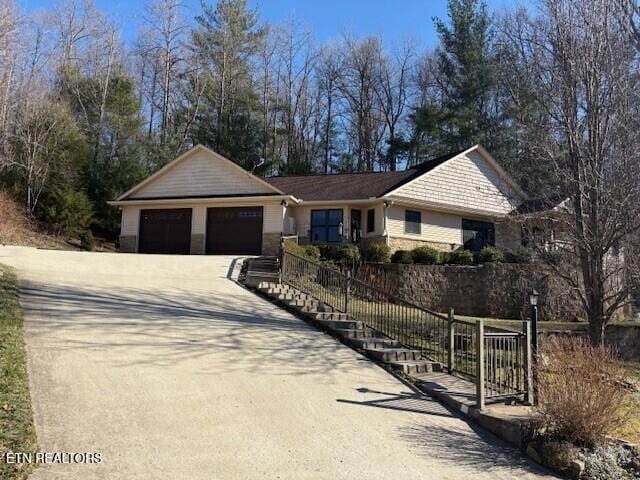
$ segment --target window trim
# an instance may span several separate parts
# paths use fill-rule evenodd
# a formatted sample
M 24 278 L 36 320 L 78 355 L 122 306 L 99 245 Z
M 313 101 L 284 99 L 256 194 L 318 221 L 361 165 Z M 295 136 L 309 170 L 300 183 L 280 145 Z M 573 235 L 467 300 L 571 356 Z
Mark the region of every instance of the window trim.
M 422 212 L 418 210 L 411 210 L 405 209 L 404 224 L 404 230 L 405 234 L 414 235 L 422 235 Z M 417 214 L 417 221 L 411 221 L 407 218 L 409 214 Z M 409 229 L 409 225 L 417 225 L 417 231 L 413 231 Z
M 366 232 L 369 233 L 373 233 L 375 230 L 375 208 L 370 208 L 372 209 L 367 209 L 367 221 Z
M 310 209 L 310 218 L 309 241 L 314 244 L 326 244 L 330 243 L 333 244 L 342 243 L 344 236 L 344 231 L 341 234 L 338 229 L 339 236 L 339 240 L 329 240 L 329 228 L 340 228 L 341 225 L 343 230 L 344 228 L 344 209 L 340 208 L 327 208 L 323 209 Z M 314 226 L 316 228 L 324 228 L 326 233 L 326 240 L 314 240 L 313 235 Z M 325 219 L 323 225 L 314 225 L 313 221 L 314 217 L 314 212 L 325 212 Z M 340 212 L 340 221 L 336 224 L 329 223 L 329 217 L 331 211 L 336 211 Z

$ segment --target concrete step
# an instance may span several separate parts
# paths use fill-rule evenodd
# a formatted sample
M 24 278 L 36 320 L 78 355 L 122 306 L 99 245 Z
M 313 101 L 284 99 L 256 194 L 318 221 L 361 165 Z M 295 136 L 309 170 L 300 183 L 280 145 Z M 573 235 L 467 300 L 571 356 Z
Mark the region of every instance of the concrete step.
M 401 371 L 406 374 L 414 376 L 426 373 L 443 371 L 440 363 L 427 360 L 408 360 L 406 361 L 391 361 L 386 363 L 395 369 Z
M 364 330 L 364 325 L 362 322 L 353 320 L 330 320 L 320 319 L 319 321 L 316 317 L 315 321 L 325 327 L 335 331 L 338 330 L 352 329 L 353 330 Z M 318 315 L 311 314 L 315 317 Z
M 276 282 L 260 282 L 262 283 L 258 284 L 257 289 L 261 291 L 265 291 L 271 288 L 275 288 L 276 287 L 280 284 Z
M 341 337 L 349 340 L 354 339 L 376 338 L 379 334 L 368 328 L 361 329 L 339 328 L 332 329 L 334 333 Z
M 375 349 L 366 348 L 365 350 L 368 356 L 379 361 L 387 362 L 395 362 L 414 361 L 423 360 L 421 353 L 416 350 L 401 348 L 373 348 Z
M 248 271 L 245 276 L 244 284 L 250 287 L 255 287 L 263 283 L 268 282 L 272 282 L 278 279 L 278 273 L 272 274 L 264 272 L 260 272 Z
M 345 313 L 339 312 L 319 312 L 315 317 L 316 320 L 351 320 L 354 318 L 350 315 Z
M 349 342 L 354 347 L 362 349 L 372 349 L 395 348 L 402 346 L 397 340 L 387 338 L 379 337 L 373 337 L 371 338 L 360 338 L 350 339 Z
M 297 297 L 292 298 L 294 299 L 288 299 L 282 300 L 282 303 L 294 307 L 312 306 L 315 307 L 319 306 L 321 304 L 317 300 L 305 299 Z

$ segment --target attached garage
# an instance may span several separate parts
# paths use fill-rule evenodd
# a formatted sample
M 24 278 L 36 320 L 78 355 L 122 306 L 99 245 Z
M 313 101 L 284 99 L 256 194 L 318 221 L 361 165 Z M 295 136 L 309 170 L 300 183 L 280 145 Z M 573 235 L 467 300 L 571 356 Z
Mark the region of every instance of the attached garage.
M 190 254 L 191 235 L 192 209 L 188 208 L 179 208 L 177 209 L 145 209 L 140 211 L 140 235 L 138 248 L 140 253 L 161 254 Z
M 121 230 L 119 238 L 119 251 L 126 252 L 180 254 L 277 255 L 279 248 L 288 204 L 299 201 L 267 182 L 199 144 L 109 204 L 119 207 L 122 212 Z
M 263 207 L 259 206 L 251 207 L 215 207 L 207 209 L 206 254 L 242 254 L 259 255 L 262 251 L 263 211 Z

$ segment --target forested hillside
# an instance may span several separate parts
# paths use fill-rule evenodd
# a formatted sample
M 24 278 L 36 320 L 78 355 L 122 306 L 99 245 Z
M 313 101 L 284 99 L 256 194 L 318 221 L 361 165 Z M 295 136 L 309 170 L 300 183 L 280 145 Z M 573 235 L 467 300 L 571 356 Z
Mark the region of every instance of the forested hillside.
M 124 42 L 114 20 L 98 10 L 91 0 L 60 0 L 47 10 L 27 15 L 14 0 L 0 0 L 0 184 L 51 232 L 73 235 L 91 229 L 110 236 L 118 232 L 118 211 L 105 204 L 194 144 L 203 143 L 248 169 L 252 153 L 266 159 L 259 174 L 385 170 L 398 169 L 450 151 L 482 142 L 531 193 L 538 194 L 549 188 L 554 152 L 541 152 L 539 147 L 554 139 L 553 120 L 542 72 L 537 72 L 536 33 L 563 2 L 543 1 L 529 12 L 522 10 L 493 15 L 480 0 L 449 0 L 449 19 L 415 18 L 420 23 L 434 21 L 441 41 L 435 48 L 407 40 L 392 44 L 377 36 L 357 37 L 345 35 L 320 45 L 301 22 L 265 23 L 246 0 L 203 1 L 199 12 L 188 12 L 179 0 L 152 0 L 139 8 L 145 17 L 135 42 Z M 625 23 L 624 30 L 634 33 L 634 3 L 621 0 L 616 16 Z

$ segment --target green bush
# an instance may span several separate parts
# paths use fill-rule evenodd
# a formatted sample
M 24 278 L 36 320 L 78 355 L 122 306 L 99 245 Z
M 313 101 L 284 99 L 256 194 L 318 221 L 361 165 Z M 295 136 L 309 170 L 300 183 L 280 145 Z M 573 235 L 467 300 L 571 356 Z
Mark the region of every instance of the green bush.
M 405 250 L 398 250 L 393 253 L 391 258 L 391 262 L 395 263 L 406 264 L 412 264 L 414 262 L 412 252 Z
M 549 264 L 558 266 L 566 262 L 568 258 L 568 254 L 561 250 L 556 249 L 554 250 L 547 250 L 540 252 L 540 256 L 542 260 Z
M 411 253 L 414 262 L 418 264 L 434 264 L 438 263 L 440 255 L 439 254 L 440 252 L 433 248 L 426 246 L 421 246 L 423 247 L 418 247 L 412 250 Z
M 90 230 L 87 230 L 80 233 L 81 248 L 87 251 L 91 251 L 95 250 L 95 245 L 96 247 L 94 236 Z
M 363 253 L 365 260 L 372 262 L 378 262 L 385 263 L 390 261 L 391 252 L 389 246 L 385 244 L 375 242 L 366 247 Z
M 313 245 L 300 245 L 294 241 L 290 240 L 284 240 L 284 250 L 294 255 L 307 258 L 314 260 L 319 260 L 321 256 L 320 254 L 320 250 L 317 246 Z
M 356 245 L 346 244 L 348 245 L 343 245 L 338 248 L 335 253 L 335 259 L 337 262 L 350 263 L 354 263 L 359 262 L 361 258 L 361 254 L 359 249 Z
M 474 257 L 472 252 L 468 250 L 457 250 L 448 253 L 448 259 L 447 263 L 451 264 L 462 265 L 470 265 L 474 263 Z
M 503 252 L 499 249 L 495 247 L 491 246 L 484 246 L 481 250 L 477 255 L 477 263 L 498 263 L 504 261 L 504 256 Z
M 530 249 L 522 247 L 524 248 L 517 248 L 519 249 L 508 250 L 504 252 L 504 261 L 508 263 L 530 263 L 532 259 L 533 255 L 533 251 Z
M 38 215 L 39 219 L 45 223 L 52 232 L 58 235 L 73 236 L 79 235 L 88 230 L 91 223 L 93 212 L 91 203 L 86 194 L 81 191 L 76 191 L 66 188 L 55 188 L 41 199 Z
M 441 251 L 439 257 L 439 263 L 442 264 L 447 264 L 451 263 L 450 260 L 450 256 L 451 252 L 447 251 Z

